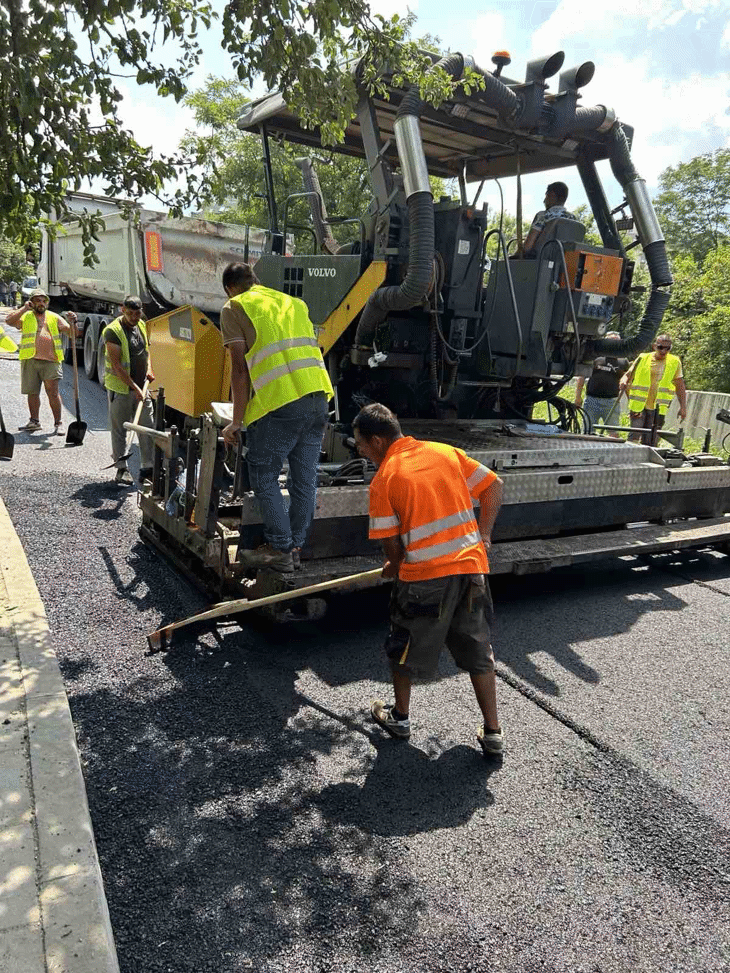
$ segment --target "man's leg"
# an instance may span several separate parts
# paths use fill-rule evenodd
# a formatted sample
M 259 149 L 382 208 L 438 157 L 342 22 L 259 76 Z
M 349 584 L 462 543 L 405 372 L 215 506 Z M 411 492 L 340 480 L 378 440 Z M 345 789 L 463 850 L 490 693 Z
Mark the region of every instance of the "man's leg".
M 320 456 L 322 442 L 328 417 L 328 406 L 326 396 L 321 396 L 307 401 L 312 404 L 311 417 L 307 418 L 306 424 L 294 448 L 289 455 L 290 483 L 290 499 L 289 516 L 293 546 L 298 549 L 304 545 L 307 533 L 314 514 L 316 499 L 317 467 Z
M 39 423 L 41 381 L 37 371 L 36 363 L 34 359 L 26 359 L 20 362 L 21 378 L 21 394 L 27 397 L 29 413 L 31 423 Z
M 27 398 L 29 411 L 31 421 L 38 422 L 39 420 L 40 404 L 40 394 L 28 394 Z
M 265 540 L 278 551 L 290 552 L 293 546 L 290 522 L 279 483 L 279 478 L 286 458 L 295 447 L 300 431 L 301 421 L 296 414 L 291 415 L 291 404 L 264 416 L 247 429 L 247 458 L 251 487 L 258 501 L 263 523 Z
M 483 716 L 485 729 L 491 732 L 499 732 L 500 727 L 497 710 L 496 683 L 494 671 L 483 673 L 471 673 L 470 677 L 477 701 Z
M 133 419 L 134 407 L 131 401 L 134 397 L 128 394 L 108 392 L 109 410 L 109 420 L 111 437 L 112 457 L 117 470 L 127 470 L 127 460 L 122 458 L 127 451 L 127 432 L 124 428 L 124 422 Z
M 54 419 L 54 424 L 58 425 L 61 421 L 62 411 L 62 405 L 59 390 L 59 379 L 45 380 L 44 385 L 45 389 Z
M 638 412 L 629 412 L 630 422 L 630 426 L 634 428 L 645 428 L 645 410 Z M 640 443 L 644 441 L 644 437 L 636 433 L 631 433 L 628 438 L 628 441 Z
M 140 458 L 140 470 L 150 470 L 153 465 L 154 445 L 151 437 L 138 434 L 137 439 L 139 444 Z M 140 425 L 150 428 L 154 428 L 154 412 L 151 398 L 147 397 L 143 404 L 140 416 Z M 134 406 L 134 411 L 136 411 L 137 404 L 135 401 Z

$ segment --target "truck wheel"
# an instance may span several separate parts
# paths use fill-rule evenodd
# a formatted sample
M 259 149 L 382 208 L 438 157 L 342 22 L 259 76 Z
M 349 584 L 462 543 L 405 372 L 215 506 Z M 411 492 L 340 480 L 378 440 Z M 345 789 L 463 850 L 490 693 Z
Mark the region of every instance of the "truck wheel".
M 103 337 L 103 328 L 106 327 L 107 322 L 103 322 L 100 328 L 100 333 L 99 342 L 97 348 L 97 358 L 96 362 L 97 370 L 97 379 L 100 384 L 104 385 L 105 371 L 106 367 L 105 360 L 106 360 L 105 347 L 106 342 Z
M 84 369 L 87 376 L 92 381 L 96 376 L 97 355 L 93 343 L 93 329 L 90 322 L 85 329 L 84 338 Z

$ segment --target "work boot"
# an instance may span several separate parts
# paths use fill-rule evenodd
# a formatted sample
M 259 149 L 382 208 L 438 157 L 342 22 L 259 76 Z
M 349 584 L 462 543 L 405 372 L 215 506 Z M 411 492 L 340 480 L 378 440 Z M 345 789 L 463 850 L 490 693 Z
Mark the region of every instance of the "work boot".
M 131 474 L 128 469 L 125 468 L 116 470 L 115 483 L 120 486 L 133 486 L 134 481 Z
M 504 732 L 501 728 L 497 731 L 488 731 L 482 723 L 477 733 L 477 738 L 485 756 L 490 757 L 499 756 L 503 755 L 505 747 L 505 737 Z
M 152 480 L 153 472 L 152 468 L 140 468 L 139 472 L 138 479 L 139 484 L 143 484 L 146 482 L 151 482 Z
M 301 570 L 301 565 L 300 548 L 296 547 L 292 549 L 292 555 L 294 570 Z
M 374 700 L 371 706 L 371 715 L 374 721 L 380 725 L 388 734 L 397 739 L 408 739 L 410 736 L 410 722 L 409 718 L 403 719 L 396 719 L 393 715 L 394 707 L 385 705 L 381 700 Z
M 245 550 L 239 551 L 238 560 L 249 568 L 263 568 L 283 573 L 293 573 L 294 569 L 292 551 L 285 552 L 275 548 L 269 544 L 265 544 L 254 550 Z

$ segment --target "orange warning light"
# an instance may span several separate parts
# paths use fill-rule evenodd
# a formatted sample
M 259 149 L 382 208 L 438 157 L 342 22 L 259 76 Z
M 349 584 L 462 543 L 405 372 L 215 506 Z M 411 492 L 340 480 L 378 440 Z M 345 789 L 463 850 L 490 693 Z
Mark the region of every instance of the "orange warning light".
M 145 243 L 147 270 L 153 272 L 162 272 L 163 268 L 162 259 L 162 252 L 161 237 L 159 232 L 149 230 L 145 232 Z

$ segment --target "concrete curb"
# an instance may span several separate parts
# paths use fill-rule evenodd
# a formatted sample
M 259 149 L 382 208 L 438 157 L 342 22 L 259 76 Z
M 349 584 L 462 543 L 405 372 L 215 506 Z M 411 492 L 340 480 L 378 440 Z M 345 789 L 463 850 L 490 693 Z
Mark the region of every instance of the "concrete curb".
M 118 973 L 119 969 L 72 720 L 43 605 L 19 539 L 4 504 L 0 498 L 0 626 L 0 863 L 0 969 L 62 973 Z

